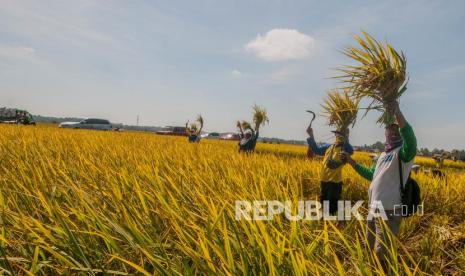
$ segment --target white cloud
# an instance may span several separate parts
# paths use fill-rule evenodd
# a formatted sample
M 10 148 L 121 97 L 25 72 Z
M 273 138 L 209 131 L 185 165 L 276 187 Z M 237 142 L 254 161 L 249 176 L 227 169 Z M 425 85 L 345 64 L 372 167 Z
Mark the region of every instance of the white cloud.
M 236 69 L 235 69 L 233 70 L 232 70 L 231 74 L 235 77 L 239 77 L 243 75 L 244 74 L 240 71 Z
M 263 37 L 260 33 L 255 39 L 251 41 L 245 46 L 246 50 L 253 52 L 260 58 L 268 62 L 290 60 L 307 58 L 312 52 L 314 47 L 315 39 L 294 29 L 275 29 L 268 31 Z

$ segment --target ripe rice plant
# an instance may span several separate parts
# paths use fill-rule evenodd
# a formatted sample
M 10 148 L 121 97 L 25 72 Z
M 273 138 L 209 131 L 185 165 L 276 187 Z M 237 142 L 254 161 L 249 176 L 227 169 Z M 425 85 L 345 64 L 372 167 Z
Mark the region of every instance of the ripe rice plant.
M 263 108 L 255 104 L 252 108 L 253 110 L 253 125 L 249 122 L 244 120 L 242 121 L 237 121 L 236 126 L 239 131 L 242 135 L 247 131 L 252 131 L 250 132 L 255 133 L 259 131 L 260 127 L 264 125 L 269 122 L 269 117 L 268 119 L 267 111 Z
M 328 92 L 326 97 L 322 105 L 324 111 L 324 115 L 328 118 L 328 124 L 335 127 L 339 131 L 344 132 L 348 129 L 350 125 L 355 125 L 357 115 L 358 111 L 359 99 L 351 99 L 348 91 L 344 91 L 340 92 L 336 90 L 331 90 L 333 91 Z
M 374 109 L 382 112 L 382 116 L 378 119 L 378 123 L 385 124 L 389 124 L 394 122 L 394 116 L 390 110 L 386 110 L 386 105 L 391 102 L 398 100 L 402 94 L 406 91 L 407 78 L 406 65 L 406 58 L 403 52 L 396 51 L 393 46 L 387 43 L 380 43 L 367 33 L 363 31 L 363 37 L 353 35 L 360 47 L 350 47 L 342 52 L 358 64 L 354 65 L 348 65 L 338 69 L 343 74 L 335 78 L 339 78 L 349 86 L 354 96 L 358 99 L 367 97 L 372 100 L 367 110 Z
M 237 121 L 236 126 L 240 133 L 241 133 L 243 136 L 245 131 L 254 131 L 250 123 L 246 121 L 242 120 L 244 121 Z
M 150 133 L 124 132 L 104 132 L 64 129 L 48 126 L 29 127 L 0 125 L 0 269 L 2 274 L 29 275 L 60 275 L 64 274 L 99 275 L 205 274 L 328 275 L 374 275 L 381 272 L 379 264 L 365 247 L 364 223 L 353 220 L 343 223 L 328 221 L 289 221 L 281 215 L 270 221 L 236 221 L 234 211 L 235 200 L 288 200 L 293 203 L 303 199 L 316 199 L 319 191 L 318 175 L 321 160 L 307 160 L 305 146 L 258 144 L 256 154 L 247 156 L 236 153 L 236 142 L 206 140 L 192 148 L 183 137 L 156 136 Z M 451 163 L 446 162 L 449 184 L 420 172 L 412 176 L 421 184 L 425 206 L 425 217 L 415 216 L 404 221 L 401 228 L 399 256 L 391 255 L 392 270 L 401 275 L 460 274 L 465 270 L 465 222 L 462 211 L 465 207 L 465 174 L 462 169 L 448 167 Z M 347 200 L 366 199 L 368 184 L 349 168 L 344 168 L 344 195 Z M 357 152 L 354 157 L 363 163 L 370 163 L 369 155 Z M 427 167 L 429 160 L 421 157 L 420 162 Z
M 254 129 L 255 131 L 259 131 L 260 126 L 262 126 L 269 122 L 269 119 L 267 113 L 265 109 L 257 105 L 254 105 L 253 108 L 254 113 L 253 116 Z
M 202 116 L 200 115 L 198 115 L 196 121 L 196 122 L 189 124 L 189 120 L 187 123 L 186 121 L 186 129 L 189 133 L 200 134 L 203 128 L 204 124 L 204 120 Z

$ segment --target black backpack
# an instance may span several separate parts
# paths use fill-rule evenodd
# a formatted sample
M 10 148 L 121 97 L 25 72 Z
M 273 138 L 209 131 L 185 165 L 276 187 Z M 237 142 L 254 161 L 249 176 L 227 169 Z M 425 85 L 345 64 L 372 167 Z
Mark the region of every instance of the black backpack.
M 402 217 L 408 217 L 414 214 L 418 211 L 419 206 L 421 202 L 421 197 L 420 188 L 417 182 L 409 175 L 407 182 L 403 186 L 403 177 L 402 162 L 399 155 L 399 161 L 400 183 L 401 198 L 402 206 Z

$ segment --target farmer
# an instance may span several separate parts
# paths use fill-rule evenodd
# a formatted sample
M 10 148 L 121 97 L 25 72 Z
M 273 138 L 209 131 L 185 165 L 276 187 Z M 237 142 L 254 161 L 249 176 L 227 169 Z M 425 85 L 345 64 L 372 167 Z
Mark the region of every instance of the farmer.
M 369 169 L 355 162 L 349 155 L 342 154 L 357 173 L 371 182 L 368 192 L 370 210 L 383 208 L 387 219 L 383 222 L 379 219 L 372 219 L 367 221 L 367 226 L 368 230 L 367 235 L 370 248 L 375 250 L 379 260 L 386 266 L 387 248 L 392 248 L 391 239 L 385 235 L 389 232 L 396 237 L 398 235 L 401 218 L 401 204 L 399 158 L 402 165 L 403 184 L 405 184 L 408 178 L 413 165 L 413 161 L 417 151 L 417 142 L 412 128 L 407 122 L 400 110 L 398 102 L 394 101 L 386 105 L 388 110 L 391 110 L 395 115 L 397 124 L 390 124 L 385 127 L 385 150 L 378 159 L 376 164 Z
M 259 135 L 259 131 L 253 131 L 249 129 L 243 133 L 239 134 L 241 139 L 238 144 L 239 148 L 239 152 L 243 152 L 250 153 L 254 151 Z
M 238 151 L 241 152 L 252 153 L 255 149 L 256 145 L 259 135 L 259 131 L 260 127 L 265 125 L 265 124 L 269 123 L 269 119 L 267 113 L 265 109 L 255 104 L 253 107 L 253 124 L 246 121 L 237 121 L 236 126 L 239 131 L 240 140 L 238 144 L 239 148 Z
M 432 157 L 435 161 L 435 168 L 432 169 L 431 172 L 434 177 L 445 179 L 446 176 L 444 172 L 443 171 L 444 165 L 444 161 L 447 155 L 446 153 L 441 153 L 443 154 L 436 154 Z
M 197 129 L 196 125 L 192 125 L 190 128 L 186 122 L 186 132 L 188 136 L 188 141 L 191 143 L 199 143 L 201 138 L 201 133 L 202 127 L 199 129 Z
M 185 127 L 187 135 L 188 135 L 188 141 L 191 143 L 199 143 L 201 138 L 201 135 L 204 123 L 203 117 L 200 115 L 199 114 L 196 120 L 196 121 L 199 125 L 199 128 L 196 123 L 192 123 L 189 127 L 189 121 L 187 122 Z
M 340 131 L 333 131 L 337 141 L 331 145 L 318 146 L 315 141 L 312 127 L 310 125 L 307 129 L 307 133 L 309 136 L 307 140 L 309 146 L 312 152 L 316 155 L 324 156 L 324 157 L 320 173 L 321 191 L 320 196 L 320 200 L 323 205 L 325 201 L 329 201 L 329 211 L 332 215 L 338 211 L 338 201 L 340 197 L 342 189 L 342 169 L 347 160 L 341 159 L 340 152 L 343 151 L 349 155 L 353 155 L 353 147 L 349 144 L 348 139 L 349 130 L 346 128 Z
M 433 158 L 435 161 L 435 165 L 437 170 L 442 170 L 444 166 L 444 164 L 445 154 L 435 154 L 433 157 Z
M 191 143 L 199 143 L 201 138 L 201 136 L 195 131 L 190 130 L 186 131 L 188 132 L 188 141 Z

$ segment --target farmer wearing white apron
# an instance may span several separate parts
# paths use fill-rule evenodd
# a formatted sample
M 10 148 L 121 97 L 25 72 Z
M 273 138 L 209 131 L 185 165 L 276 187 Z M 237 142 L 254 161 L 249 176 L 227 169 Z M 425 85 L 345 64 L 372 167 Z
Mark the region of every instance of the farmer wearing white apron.
M 367 168 L 357 163 L 349 156 L 347 156 L 348 161 L 355 170 L 363 177 L 371 182 L 368 192 L 368 196 L 370 208 L 374 208 L 381 205 L 387 217 L 384 222 L 386 226 L 385 228 L 381 220 L 369 219 L 367 223 L 368 230 L 367 235 L 370 248 L 375 250 L 379 260 L 384 263 L 386 262 L 387 249 L 392 245 L 391 240 L 387 235 L 386 230 L 396 237 L 397 237 L 402 216 L 400 209 L 402 208 L 400 186 L 399 157 L 401 162 L 403 181 L 404 186 L 409 176 L 417 150 L 417 142 L 412 127 L 408 124 L 400 110 L 398 102 L 394 102 L 389 105 L 394 111 L 397 123 L 386 126 L 385 131 L 385 150 L 378 159 L 376 164 L 372 168 Z

